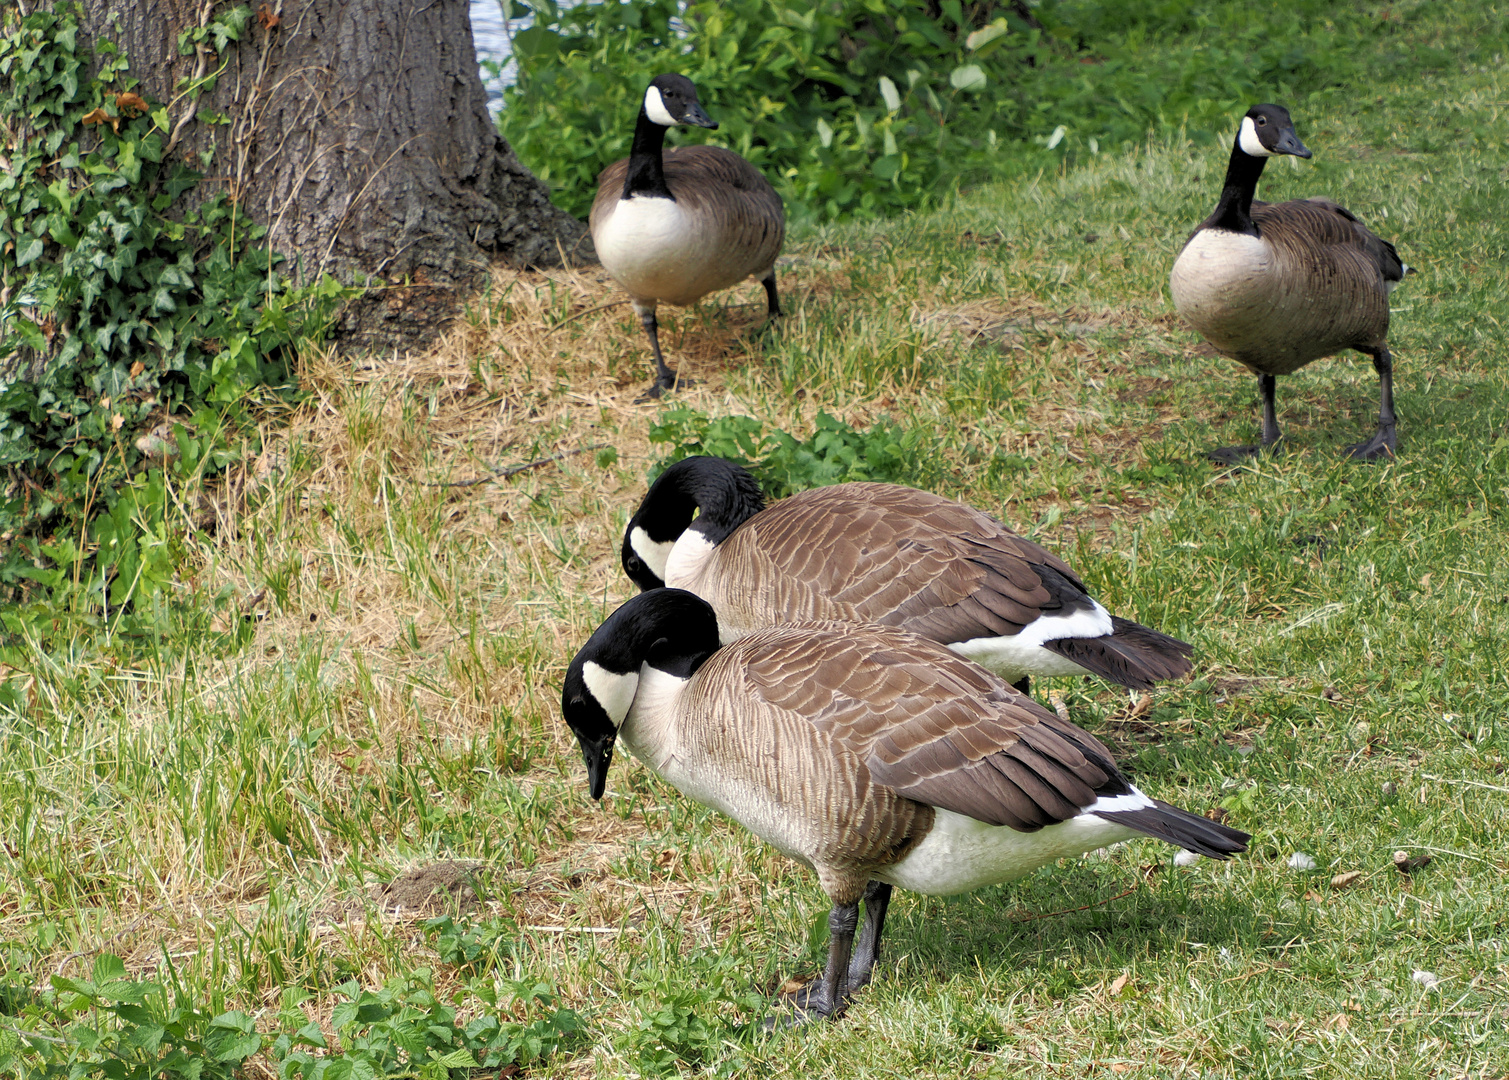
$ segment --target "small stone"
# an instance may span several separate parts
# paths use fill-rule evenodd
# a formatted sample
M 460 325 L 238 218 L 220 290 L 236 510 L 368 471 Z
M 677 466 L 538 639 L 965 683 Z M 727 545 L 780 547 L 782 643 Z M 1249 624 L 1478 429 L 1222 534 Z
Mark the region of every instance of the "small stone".
M 1384 798 L 1392 798 L 1397 796 L 1398 790 L 1397 784 L 1392 781 L 1387 781 L 1382 786 L 1381 793 Z
M 1175 866 L 1183 867 L 1192 866 L 1199 862 L 1202 858 L 1201 854 L 1187 850 L 1182 850 L 1174 856 L 1173 862 Z
M 1331 686 L 1326 686 L 1322 691 L 1322 697 L 1328 701 L 1335 701 L 1339 700 L 1341 695 L 1335 687 Z
M 1413 971 L 1411 978 L 1416 983 L 1428 990 L 1436 989 L 1442 982 L 1441 978 L 1434 973 L 1426 970 L 1417 969 Z
M 1314 870 L 1318 864 L 1312 856 L 1302 852 L 1294 852 L 1287 861 L 1287 865 L 1292 869 L 1303 872 Z

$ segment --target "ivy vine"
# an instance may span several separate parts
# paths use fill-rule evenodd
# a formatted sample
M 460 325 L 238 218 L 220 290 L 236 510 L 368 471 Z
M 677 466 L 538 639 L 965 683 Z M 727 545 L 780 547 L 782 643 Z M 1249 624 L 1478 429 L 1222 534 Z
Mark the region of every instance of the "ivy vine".
M 178 88 L 173 110 L 145 94 L 114 42 L 98 37 L 90 50 L 81 39 L 82 7 L 69 1 L 22 16 L 13 6 L 0 17 L 0 459 L 0 605 L 0 645 L 70 630 L 137 632 L 160 623 L 181 555 L 169 527 L 172 485 L 196 482 L 235 458 L 249 404 L 268 387 L 288 394 L 292 353 L 301 339 L 316 333 L 346 290 L 330 278 L 298 290 L 277 270 L 282 260 L 262 243 L 266 232 L 223 193 L 194 204 L 187 198 L 210 160 L 171 154 L 179 130 L 215 76 L 201 65 Z M 179 38 L 180 52 L 204 58 L 223 53 L 246 33 L 252 13 L 247 5 L 221 5 Z

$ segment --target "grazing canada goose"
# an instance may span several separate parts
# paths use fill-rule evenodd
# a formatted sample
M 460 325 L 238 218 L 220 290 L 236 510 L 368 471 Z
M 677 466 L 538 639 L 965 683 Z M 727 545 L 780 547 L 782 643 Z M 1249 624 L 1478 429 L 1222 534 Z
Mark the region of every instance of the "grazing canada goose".
M 713 608 L 685 590 L 659 589 L 633 597 L 608 618 L 571 662 L 563 688 L 562 713 L 582 747 L 591 797 L 601 799 L 616 741 L 682 793 L 733 818 L 781 851 L 813 868 L 831 901 L 829 956 L 824 977 L 796 1002 L 810 1013 L 829 1017 L 842 1006 L 848 989 L 868 982 L 877 956 L 892 887 L 949 896 L 1017 878 L 1042 865 L 1144 834 L 1217 859 L 1245 850 L 1248 835 L 1145 796 L 1129 783 L 1100 741 L 941 645 L 892 628 L 814 622 L 767 628 L 723 647 Z M 853 941 L 861 899 L 867 910 L 856 955 Z
M 1191 645 L 1110 613 L 1089 595 L 1082 581 L 1064 561 L 983 513 L 940 496 L 895 484 L 849 483 L 803 491 L 766 508 L 757 482 L 745 469 L 718 457 L 692 457 L 673 464 L 655 482 L 627 526 L 620 556 L 625 571 L 643 590 L 667 585 L 690 590 L 713 604 L 726 642 L 775 624 L 817 619 L 895 626 L 941 643 L 988 668 L 1026 692 L 1028 676 L 1095 675 L 1139 690 L 1190 671 Z
M 1408 271 L 1391 244 L 1370 232 L 1352 212 L 1322 196 L 1273 204 L 1252 201 L 1267 157 L 1282 154 L 1312 157 L 1297 137 L 1288 111 L 1279 105 L 1258 104 L 1244 115 L 1232 151 L 1223 189 L 1214 212 L 1191 235 L 1172 269 L 1170 284 L 1179 314 L 1219 352 L 1257 373 L 1263 402 L 1262 448 L 1272 447 L 1281 437 L 1275 406 L 1276 379 L 1320 358 L 1351 348 L 1371 356 L 1380 379 L 1380 412 L 1377 432 L 1371 439 L 1347 447 L 1354 459 L 1391 457 L 1397 445 L 1392 388 L 1392 362 L 1386 339 L 1389 323 L 1388 295 Z M 1236 446 L 1212 451 L 1211 457 L 1229 463 L 1259 451 L 1257 446 Z
M 769 317 L 780 316 L 774 268 L 784 237 L 784 213 L 780 199 L 760 171 L 735 152 L 712 146 L 691 146 L 662 151 L 666 128 L 683 124 L 715 129 L 719 126 L 701 108 L 694 83 L 680 74 L 663 74 L 649 83 L 637 120 L 630 156 L 603 169 L 590 215 L 590 232 L 601 264 L 628 293 L 646 331 L 657 366 L 657 379 L 647 392 L 649 398 L 675 388 L 677 376 L 665 363 L 658 339 L 656 308 L 659 302 L 683 306 L 751 276 L 760 279 L 766 291 Z

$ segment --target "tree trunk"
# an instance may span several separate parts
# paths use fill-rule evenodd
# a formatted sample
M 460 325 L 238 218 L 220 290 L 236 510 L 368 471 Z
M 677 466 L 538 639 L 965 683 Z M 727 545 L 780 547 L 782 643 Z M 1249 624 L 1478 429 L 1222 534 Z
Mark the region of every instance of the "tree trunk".
M 594 258 L 583 225 L 550 204 L 547 189 L 522 166 L 487 115 L 466 0 L 267 0 L 219 55 L 212 38 L 181 57 L 179 37 L 234 14 L 231 0 L 88 0 L 85 21 L 92 36 L 113 39 L 128 59 L 142 95 L 170 104 L 170 153 L 192 161 L 206 176 L 201 197 L 225 189 L 249 218 L 269 227 L 271 247 L 291 259 L 284 271 L 305 282 L 326 271 L 349 283 L 374 275 L 401 287 L 375 291 L 349 307 L 336 331 L 344 345 L 369 349 L 419 345 L 445 326 L 468 293 L 480 285 L 493 258 L 515 265 L 551 266 Z M 216 76 L 196 100 L 184 94 L 185 80 Z

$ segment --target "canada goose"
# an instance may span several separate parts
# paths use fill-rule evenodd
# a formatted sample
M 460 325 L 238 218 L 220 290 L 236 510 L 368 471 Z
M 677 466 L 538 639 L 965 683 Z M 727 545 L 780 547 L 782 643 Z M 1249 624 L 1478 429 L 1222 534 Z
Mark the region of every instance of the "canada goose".
M 630 156 L 603 169 L 589 220 L 592 239 L 602 265 L 627 292 L 647 334 L 657 367 L 657 378 L 645 395 L 652 398 L 675 388 L 677 376 L 665 363 L 658 339 L 656 308 L 659 302 L 683 306 L 751 276 L 760 279 L 766 291 L 769 317 L 780 316 L 774 268 L 784 237 L 784 213 L 780 199 L 760 171 L 735 152 L 712 146 L 691 146 L 662 151 L 666 128 L 683 124 L 715 129 L 719 126 L 701 108 L 694 83 L 680 74 L 663 74 L 649 83 L 637 120 Z
M 890 483 L 849 483 L 803 491 L 765 508 L 758 484 L 745 469 L 718 457 L 692 457 L 673 464 L 656 480 L 626 528 L 620 556 L 626 573 L 644 590 L 667 585 L 691 590 L 714 606 L 726 642 L 777 623 L 824 619 L 896 626 L 944 644 L 1027 691 L 1027 677 L 1093 674 L 1139 690 L 1190 671 L 1191 645 L 1110 613 L 1089 595 L 1079 576 L 1061 559 L 979 511 L 930 493 Z
M 768 628 L 721 647 L 718 621 L 708 603 L 683 590 L 659 589 L 634 597 L 609 616 L 570 663 L 563 688 L 562 711 L 583 752 L 591 797 L 601 799 L 616 741 L 682 793 L 733 818 L 781 851 L 813 868 L 831 901 L 829 957 L 822 980 L 796 1002 L 811 1013 L 829 1017 L 843 1005 L 846 990 L 868 982 L 877 956 L 892 887 L 949 896 L 1017 878 L 1042 865 L 1144 834 L 1217 859 L 1245 850 L 1248 835 L 1144 795 L 1129 783 L 1100 741 L 939 644 L 891 628 L 814 622 Z M 862 898 L 866 917 L 856 955 L 850 956 Z
M 1276 376 L 1288 374 L 1313 361 L 1351 348 L 1371 356 L 1380 379 L 1380 412 L 1377 432 L 1371 439 L 1346 447 L 1355 459 L 1391 457 L 1397 445 L 1392 386 L 1392 362 L 1386 339 L 1389 322 L 1388 294 L 1410 269 L 1402 263 L 1393 245 L 1370 232 L 1352 212 L 1322 196 L 1273 204 L 1252 201 L 1267 157 L 1278 155 L 1313 156 L 1298 138 L 1286 108 L 1262 103 L 1247 110 L 1234 143 L 1222 193 L 1213 213 L 1189 237 L 1172 270 L 1170 284 L 1178 313 L 1219 352 L 1257 373 L 1263 404 L 1262 448 L 1271 447 L 1281 438 L 1275 407 Z M 1212 450 L 1212 458 L 1232 463 L 1259 450 L 1255 445 Z

